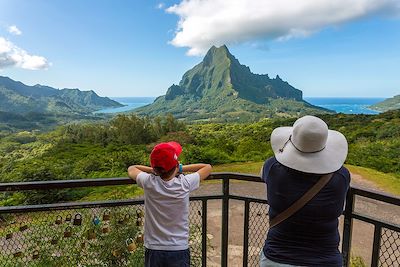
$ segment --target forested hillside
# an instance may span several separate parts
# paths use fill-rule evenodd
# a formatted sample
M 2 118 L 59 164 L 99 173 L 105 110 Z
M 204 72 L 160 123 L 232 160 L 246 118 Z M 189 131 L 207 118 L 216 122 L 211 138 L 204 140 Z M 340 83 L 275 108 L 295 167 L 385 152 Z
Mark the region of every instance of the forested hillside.
M 148 156 L 154 144 L 162 141 L 175 140 L 181 142 L 184 148 L 181 158 L 183 163 L 204 162 L 215 164 L 237 162 L 262 161 L 272 155 L 269 140 L 272 131 L 275 127 L 292 125 L 295 119 L 264 119 L 256 123 L 204 124 L 186 125 L 170 116 L 151 119 L 124 115 L 120 115 L 107 122 L 99 123 L 68 125 L 47 133 L 22 131 L 11 135 L 7 134 L 0 136 L 0 182 L 89 178 L 104 177 L 126 177 L 127 167 L 133 164 L 148 164 Z M 391 111 L 377 115 L 326 115 L 322 117 L 328 124 L 330 128 L 338 130 L 345 134 L 349 143 L 349 152 L 347 163 L 362 166 L 397 175 L 400 180 L 400 111 Z M 32 195 L 28 198 L 23 194 L 9 198 L 14 201 L 30 203 L 65 200 L 78 197 L 69 191 L 63 193 L 40 195 Z M 3 194 L 3 205 L 9 195 Z

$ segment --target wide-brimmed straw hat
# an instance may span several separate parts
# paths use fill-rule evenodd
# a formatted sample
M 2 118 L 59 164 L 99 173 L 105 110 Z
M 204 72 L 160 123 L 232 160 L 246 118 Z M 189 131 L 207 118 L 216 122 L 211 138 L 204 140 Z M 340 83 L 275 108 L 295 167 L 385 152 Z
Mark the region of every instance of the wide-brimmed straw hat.
M 327 124 L 322 120 L 314 116 L 304 116 L 295 121 L 292 127 L 281 127 L 274 129 L 271 135 L 271 145 L 278 162 L 288 167 L 302 172 L 320 174 L 324 174 L 333 172 L 341 168 L 347 156 L 348 150 L 348 146 L 347 141 L 344 135 L 337 131 L 329 130 Z

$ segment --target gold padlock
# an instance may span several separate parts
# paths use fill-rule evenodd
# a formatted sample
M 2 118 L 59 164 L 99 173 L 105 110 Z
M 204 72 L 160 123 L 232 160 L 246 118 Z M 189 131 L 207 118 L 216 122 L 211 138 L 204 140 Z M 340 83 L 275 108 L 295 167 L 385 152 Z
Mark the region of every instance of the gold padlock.
M 103 221 L 107 221 L 110 220 L 110 209 L 109 211 L 108 209 L 104 211 L 103 216 Z
M 137 247 L 133 239 L 131 238 L 127 239 L 126 242 L 127 248 L 129 252 L 133 252 L 135 251 Z
M 37 250 L 36 249 L 33 253 L 32 258 L 34 259 L 38 259 L 39 257 L 39 251 Z
M 119 257 L 121 254 L 122 253 L 118 250 L 112 250 L 112 255 L 115 257 Z
M 81 225 L 82 221 L 82 215 L 78 213 L 74 216 L 73 225 L 77 225 L 77 226 Z
M 108 225 L 104 225 L 106 226 L 103 226 L 102 231 L 104 233 L 109 233 L 110 231 L 110 227 Z
M 62 223 L 62 218 L 59 214 L 56 219 L 55 223 L 58 225 Z
M 140 234 L 138 234 L 136 238 L 136 242 L 139 244 L 143 244 L 144 240 L 144 236 L 141 232 Z
M 72 230 L 71 226 L 70 226 L 66 227 L 66 228 L 64 232 L 64 237 L 71 237 L 72 235 Z
M 68 222 L 70 222 L 72 219 L 72 215 L 70 214 L 69 213 L 66 217 L 65 221 Z
M 96 238 L 96 234 L 94 230 L 93 229 L 89 229 L 91 230 L 88 230 L 87 235 L 87 239 L 90 240 L 94 239 Z

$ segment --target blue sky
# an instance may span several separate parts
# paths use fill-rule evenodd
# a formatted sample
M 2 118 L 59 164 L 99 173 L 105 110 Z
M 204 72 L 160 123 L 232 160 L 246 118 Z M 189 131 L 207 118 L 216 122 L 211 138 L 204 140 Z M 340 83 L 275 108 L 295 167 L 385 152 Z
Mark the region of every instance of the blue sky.
M 208 46 L 226 44 L 242 64 L 248 65 L 254 73 L 268 74 L 272 77 L 279 76 L 303 92 L 304 96 L 316 96 L 345 97 L 354 96 L 377 97 L 389 97 L 400 93 L 400 25 L 398 0 L 376 0 L 375 6 L 369 4 L 375 1 L 359 0 L 358 4 L 365 4 L 360 12 L 359 6 L 352 7 L 340 0 L 333 11 L 327 0 L 317 0 L 318 6 L 311 6 L 309 0 L 299 0 L 299 6 L 292 6 L 288 0 L 271 0 L 259 1 L 257 5 L 245 0 L 166 1 L 56 0 L 0 0 L 0 74 L 30 85 L 42 84 L 60 88 L 77 88 L 96 91 L 100 96 L 156 96 L 164 94 L 169 86 L 179 82 L 184 72 L 200 62 Z M 4 52 L 6 48 L 14 54 L 13 61 L 5 60 L 8 52 Z M 257 19 L 248 20 L 249 14 Z

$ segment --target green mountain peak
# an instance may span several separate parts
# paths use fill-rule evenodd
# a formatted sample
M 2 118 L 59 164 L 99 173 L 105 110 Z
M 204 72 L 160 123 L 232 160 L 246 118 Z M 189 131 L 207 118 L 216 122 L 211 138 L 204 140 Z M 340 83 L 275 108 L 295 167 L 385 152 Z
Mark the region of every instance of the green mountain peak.
M 187 118 L 196 117 L 200 113 L 206 113 L 205 117 L 209 118 L 216 115 L 213 113 L 228 109 L 242 112 L 244 107 L 246 107 L 246 113 L 259 113 L 259 115 L 251 114 L 252 117 L 260 115 L 260 110 L 269 109 L 268 113 L 272 113 L 271 108 L 276 109 L 271 103 L 279 103 L 277 111 L 288 111 L 292 108 L 283 108 L 285 100 L 288 106 L 297 106 L 299 111 L 305 104 L 308 107 L 318 109 L 303 101 L 302 96 L 302 92 L 283 80 L 278 76 L 272 80 L 267 74 L 261 75 L 252 73 L 249 67 L 241 64 L 229 51 L 227 47 L 224 45 L 219 47 L 213 46 L 209 49 L 202 61 L 184 74 L 178 85 L 174 84 L 168 88 L 165 96 L 157 98 L 153 104 L 137 109 L 137 112 L 144 115 L 158 115 L 162 113 L 169 112 L 177 116 Z M 300 102 L 295 104 L 290 101 Z

